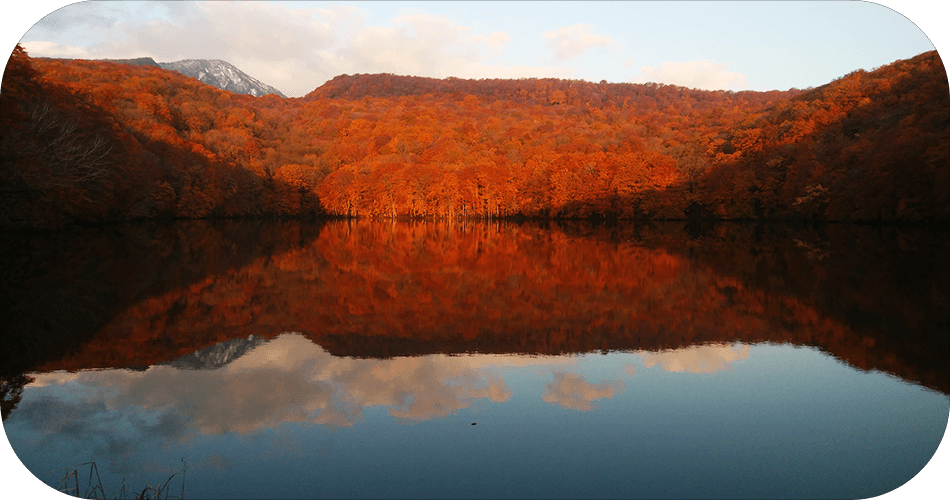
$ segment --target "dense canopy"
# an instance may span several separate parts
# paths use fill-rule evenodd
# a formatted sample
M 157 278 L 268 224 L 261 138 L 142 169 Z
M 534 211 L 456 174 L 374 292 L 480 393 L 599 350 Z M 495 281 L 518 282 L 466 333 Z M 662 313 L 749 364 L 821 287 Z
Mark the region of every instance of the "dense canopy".
M 334 216 L 473 218 L 518 216 L 567 218 L 592 217 L 679 219 L 683 218 L 884 221 L 946 221 L 950 216 L 950 99 L 946 70 L 935 51 L 869 71 L 857 71 L 816 89 L 763 92 L 705 91 L 659 84 L 614 84 L 552 79 L 485 80 L 439 79 L 386 75 L 339 76 L 302 98 L 254 97 L 233 94 L 161 68 L 88 60 L 33 59 L 19 46 L 10 59 L 3 79 L 0 158 L 0 224 L 4 227 L 54 227 L 73 222 L 117 221 L 159 217 Z

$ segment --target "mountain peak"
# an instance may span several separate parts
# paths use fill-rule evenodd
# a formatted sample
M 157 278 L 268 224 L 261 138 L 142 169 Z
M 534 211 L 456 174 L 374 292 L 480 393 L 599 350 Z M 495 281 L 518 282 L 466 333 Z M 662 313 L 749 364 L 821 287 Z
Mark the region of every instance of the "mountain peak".
M 176 71 L 187 76 L 195 78 L 204 83 L 236 93 L 250 95 L 257 97 L 267 94 L 274 94 L 281 97 L 287 97 L 278 90 L 248 75 L 227 61 L 216 59 L 187 59 L 174 62 L 158 63 L 161 68 Z

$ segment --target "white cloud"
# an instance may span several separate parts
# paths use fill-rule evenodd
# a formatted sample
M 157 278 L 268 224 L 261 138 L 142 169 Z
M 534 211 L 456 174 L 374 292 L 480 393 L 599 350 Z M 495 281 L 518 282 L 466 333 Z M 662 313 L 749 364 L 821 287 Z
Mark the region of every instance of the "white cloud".
M 21 44 L 31 57 L 41 57 L 81 59 L 93 57 L 85 48 L 45 41 L 35 41 L 33 42 L 25 42 Z
M 593 401 L 601 399 L 609 399 L 623 392 L 625 385 L 620 379 L 595 384 L 589 383 L 583 375 L 575 373 L 558 372 L 553 374 L 554 380 L 546 384 L 541 400 L 550 404 L 581 411 L 590 411 L 594 409 Z
M 579 362 L 577 357 L 569 356 L 536 355 L 532 356 L 517 354 L 462 354 L 464 355 L 452 356 L 451 358 L 458 359 L 466 365 L 474 368 L 489 367 L 516 367 L 539 366 L 558 366 L 575 365 Z
M 502 54 L 512 38 L 505 32 L 480 33 L 445 16 L 420 13 L 395 17 L 385 26 L 368 25 L 364 11 L 352 6 L 337 6 L 327 9 L 298 8 L 265 2 L 213 2 L 183 3 L 173 2 L 150 5 L 163 13 L 146 23 L 132 23 L 129 16 L 94 3 L 82 3 L 38 26 L 29 39 L 45 38 L 24 45 L 30 54 L 37 57 L 126 58 L 149 56 L 160 62 L 188 59 L 224 59 L 255 78 L 279 89 L 289 96 L 302 96 L 339 74 L 389 73 L 440 78 L 451 76 L 465 78 L 572 77 L 571 70 L 549 67 L 492 65 L 490 60 Z M 53 43 L 55 33 L 68 31 L 71 26 L 73 32 L 94 30 L 99 41 L 84 47 Z
M 569 68 L 550 67 L 542 66 L 514 65 L 509 66 L 491 65 L 480 63 L 473 63 L 455 67 L 454 70 L 449 70 L 445 76 L 454 76 L 460 78 L 480 79 L 485 78 L 511 79 L 522 78 L 554 78 L 569 79 L 574 78 L 575 69 Z
M 506 32 L 496 31 L 488 35 L 473 35 L 472 40 L 477 42 L 486 44 L 494 51 L 503 51 L 505 43 L 510 42 L 512 39 Z
M 579 24 L 543 33 L 544 38 L 548 39 L 547 46 L 554 51 L 554 60 L 570 60 L 578 58 L 584 54 L 589 48 L 597 46 L 607 47 L 612 45 L 613 41 L 610 37 L 595 35 L 588 32 L 593 26 L 585 24 Z
M 665 62 L 660 64 L 658 68 L 647 66 L 642 67 L 639 76 L 630 81 L 634 83 L 652 82 L 670 84 L 691 88 L 710 90 L 735 90 L 747 88 L 747 79 L 745 75 L 728 71 L 729 63 L 717 63 L 713 60 L 697 60 L 685 62 Z
M 473 77 L 479 73 L 480 66 L 486 58 L 485 52 L 496 53 L 503 50 L 505 44 L 512 39 L 505 33 L 475 34 L 470 27 L 461 25 L 445 17 L 426 14 L 414 14 L 394 18 L 390 27 L 363 26 L 344 34 L 339 45 L 326 55 L 336 74 L 347 73 L 374 73 L 381 72 L 432 77 Z
M 474 400 L 486 399 L 496 403 L 507 402 L 513 394 L 502 378 L 487 367 L 564 363 L 564 358 L 528 358 L 516 360 L 500 356 L 457 356 L 437 355 L 380 360 L 335 357 L 300 334 L 283 334 L 217 370 L 185 370 L 167 366 L 154 366 L 142 372 L 119 370 L 89 371 L 72 374 L 61 372 L 31 374 L 34 388 L 73 384 L 86 386 L 84 404 L 91 409 L 112 408 L 143 408 L 157 415 L 169 415 L 168 424 L 161 432 L 179 439 L 186 439 L 196 434 L 255 433 L 267 428 L 275 428 L 286 422 L 305 422 L 335 426 L 351 426 L 360 421 L 364 408 L 384 406 L 394 418 L 420 421 L 443 417 L 471 406 Z M 38 410 L 27 403 L 18 411 L 32 414 Z
M 749 358 L 750 347 L 744 344 L 728 345 L 713 345 L 699 345 L 682 348 L 656 352 L 640 352 L 645 368 L 651 368 L 658 365 L 666 372 L 680 372 L 709 374 L 731 368 L 733 362 Z

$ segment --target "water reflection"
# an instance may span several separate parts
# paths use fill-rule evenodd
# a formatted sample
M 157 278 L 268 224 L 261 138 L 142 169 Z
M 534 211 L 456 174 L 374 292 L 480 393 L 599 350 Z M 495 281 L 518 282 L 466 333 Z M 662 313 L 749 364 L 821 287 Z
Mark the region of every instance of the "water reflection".
M 223 474 L 237 485 L 249 468 L 268 467 L 275 478 L 255 478 L 262 484 L 291 484 L 322 471 L 321 496 L 386 496 L 381 481 L 360 481 L 350 469 L 384 471 L 402 494 L 484 496 L 503 491 L 545 496 L 569 494 L 626 496 L 635 478 L 639 496 L 752 496 L 780 492 L 793 496 L 860 496 L 904 480 L 922 467 L 945 428 L 950 385 L 948 236 L 944 231 L 846 226 L 772 227 L 725 223 L 692 235 L 680 224 L 449 224 L 364 222 L 190 223 L 101 229 L 75 234 L 17 236 L 2 243 L 2 381 L 4 430 L 33 471 L 101 459 L 116 475 L 159 470 L 187 455 L 201 474 Z M 228 484 L 207 478 L 193 496 L 228 497 Z M 454 478 L 458 491 L 413 489 L 440 474 Z M 449 471 L 454 448 L 489 461 Z M 727 479 L 690 490 L 675 478 L 690 474 Z M 855 476 L 871 481 L 865 490 L 834 489 L 836 479 L 855 485 Z M 802 469 L 817 490 L 780 472 Z M 475 471 L 493 479 L 497 489 L 479 489 Z M 291 456 L 312 468 L 291 477 Z M 265 488 L 252 495 L 276 496 Z
M 387 407 L 392 417 L 420 421 L 443 417 L 471 405 L 473 399 L 484 398 L 494 402 L 505 402 L 512 396 L 503 379 L 487 370 L 496 361 L 511 365 L 570 363 L 569 359 L 519 358 L 515 363 L 502 356 L 452 356 L 438 355 L 380 360 L 335 357 L 300 334 L 283 334 L 217 369 L 195 371 L 160 365 L 141 371 L 120 370 L 42 373 L 34 375 L 33 387 L 72 384 L 90 392 L 83 405 L 94 399 L 96 408 L 137 408 L 149 410 L 152 414 L 175 415 L 161 418 L 160 433 L 178 438 L 194 434 L 253 433 L 288 422 L 349 426 L 361 420 L 364 408 L 375 406 Z M 33 403 L 20 410 L 30 419 L 49 418 L 48 403 Z M 40 427 L 59 433 L 59 426 L 47 422 Z M 59 409 L 56 414 L 77 414 Z
M 748 358 L 750 350 L 748 345 L 703 345 L 656 352 L 646 352 L 642 354 L 644 366 L 648 368 L 659 365 L 664 371 L 673 372 L 704 373 L 709 374 L 731 368 L 734 362 Z
M 945 259 L 950 243 L 947 233 L 836 226 L 821 229 L 722 225 L 696 239 L 674 224 L 598 226 L 573 224 L 550 227 L 528 224 L 406 224 L 336 222 L 315 226 L 293 223 L 270 226 L 208 226 L 211 237 L 194 228 L 158 228 L 150 240 L 147 231 L 137 236 L 138 247 L 107 265 L 88 252 L 82 259 L 43 260 L 18 273 L 5 306 L 11 308 L 5 378 L 26 372 L 113 367 L 144 367 L 165 362 L 209 346 L 250 335 L 269 338 L 282 331 L 299 331 L 335 355 L 366 357 L 469 352 L 558 354 L 607 350 L 654 350 L 734 341 L 788 343 L 818 347 L 858 368 L 884 371 L 950 393 L 950 342 L 944 332 L 950 327 L 950 274 Z M 54 280 L 83 300 L 56 299 L 59 309 L 40 297 Z M 78 291 L 89 287 L 110 292 L 93 297 Z M 822 247 L 824 257 L 817 259 L 810 247 Z M 86 244 L 99 251 L 107 244 Z
M 51 434 L 80 435 L 107 434 L 106 428 L 83 428 L 96 420 L 82 416 L 110 409 L 132 408 L 149 411 L 153 420 L 137 429 L 180 440 L 195 434 L 255 433 L 290 421 L 349 427 L 362 420 L 366 407 L 385 407 L 392 418 L 420 421 L 446 417 L 472 405 L 477 398 L 503 404 L 513 396 L 500 371 L 541 365 L 552 369 L 540 401 L 574 410 L 591 411 L 594 401 L 622 394 L 626 384 L 619 377 L 597 383 L 589 382 L 583 374 L 569 370 L 578 364 L 578 356 L 537 356 L 474 354 L 365 359 L 334 356 L 299 333 L 284 333 L 267 342 L 253 336 L 236 345 L 232 340 L 165 364 L 138 371 L 118 370 L 60 371 L 30 374 L 30 388 L 71 387 L 83 394 L 81 400 L 70 402 L 48 398 L 34 399 L 21 408 L 22 418 Z M 733 362 L 748 358 L 750 346 L 738 344 L 693 346 L 656 352 L 638 351 L 628 354 L 639 358 L 644 368 L 660 367 L 663 371 L 711 374 L 731 367 Z M 630 378 L 637 372 L 629 362 L 623 372 Z M 232 357 L 222 356 L 222 352 L 238 353 Z
M 621 379 L 596 384 L 588 382 L 583 374 L 564 372 L 556 372 L 554 376 L 554 380 L 546 384 L 541 400 L 547 403 L 570 409 L 584 411 L 590 411 L 594 409 L 593 401 L 603 399 L 609 399 L 623 392 L 625 385 Z
M 472 460 L 497 460 L 499 452 L 511 453 L 504 470 L 489 474 L 504 483 L 528 459 L 540 467 L 601 468 L 619 476 L 595 486 L 550 476 L 551 486 L 525 482 L 521 494 L 557 488 L 576 493 L 613 496 L 629 491 L 623 475 L 632 474 L 647 485 L 644 496 L 665 496 L 663 480 L 645 478 L 683 459 L 674 468 L 700 477 L 721 466 L 715 456 L 728 456 L 736 470 L 706 485 L 699 483 L 684 491 L 699 495 L 727 486 L 742 495 L 806 492 L 818 480 L 821 492 L 855 492 L 838 484 L 845 477 L 880 475 L 859 491 L 878 491 L 924 463 L 939 442 L 947 411 L 945 397 L 886 377 L 853 370 L 817 350 L 774 345 L 714 344 L 662 350 L 560 355 L 437 354 L 379 359 L 334 356 L 302 334 L 284 333 L 265 341 L 258 338 L 237 339 L 143 370 L 119 369 L 31 373 L 21 406 L 5 424 L 14 447 L 31 470 L 40 475 L 54 462 L 93 456 L 108 481 L 146 477 L 187 455 L 192 478 L 201 478 L 188 494 L 193 497 L 221 497 L 222 482 L 252 487 L 247 467 L 289 467 L 296 462 L 314 469 L 327 468 L 357 452 L 361 467 L 339 472 L 334 480 L 350 488 L 367 482 L 360 470 L 381 474 L 414 453 L 430 454 L 456 440 Z M 414 482 L 469 477 L 461 471 L 446 473 L 436 459 L 422 459 L 424 466 L 389 484 L 399 492 Z M 756 472 L 761 456 L 778 453 L 807 470 L 808 482 L 774 478 L 775 470 Z M 439 488 L 432 491 L 480 496 L 496 490 Z M 341 486 L 316 496 L 362 496 Z M 822 468 L 843 459 L 852 464 L 830 475 Z M 379 497 L 380 485 L 370 480 L 363 493 Z M 299 476 L 289 479 L 309 493 L 309 483 Z M 479 435 L 488 448 L 471 449 Z M 479 431 L 467 430 L 469 421 L 478 421 Z M 906 422 L 906 412 L 916 415 L 913 426 Z M 765 483 L 753 479 L 762 473 L 771 478 Z M 415 424 L 392 428 L 386 422 Z

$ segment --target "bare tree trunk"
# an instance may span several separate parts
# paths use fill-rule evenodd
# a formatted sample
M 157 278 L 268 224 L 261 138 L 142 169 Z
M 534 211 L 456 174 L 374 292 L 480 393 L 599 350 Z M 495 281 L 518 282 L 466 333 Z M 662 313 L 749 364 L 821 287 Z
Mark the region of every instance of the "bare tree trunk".
M 30 188 L 43 192 L 56 188 L 77 188 L 84 199 L 90 201 L 88 190 L 93 182 L 101 179 L 107 175 L 112 147 L 104 137 L 98 135 L 89 138 L 78 132 L 76 124 L 60 115 L 50 104 L 44 103 L 33 108 L 30 112 L 32 129 L 43 144 L 36 153 L 44 168 L 31 168 L 23 171 L 22 178 Z

